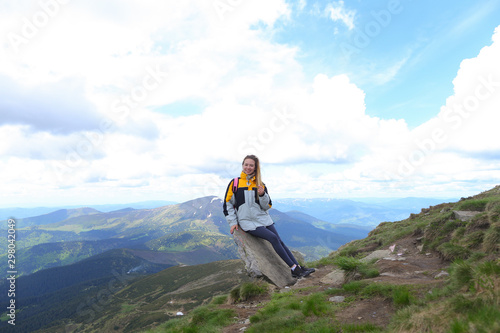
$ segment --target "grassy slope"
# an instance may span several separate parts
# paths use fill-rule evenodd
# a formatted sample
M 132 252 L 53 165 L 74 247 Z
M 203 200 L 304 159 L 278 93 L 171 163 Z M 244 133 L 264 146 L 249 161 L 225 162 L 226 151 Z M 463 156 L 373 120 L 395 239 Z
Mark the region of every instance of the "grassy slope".
M 360 258 L 377 249 L 386 248 L 399 240 L 409 236 L 421 238 L 424 251 L 437 251 L 442 258 L 450 263 L 449 276 L 443 287 L 424 292 L 422 287 L 381 286 L 375 283 L 368 284 L 363 281 L 353 281 L 344 285 L 342 291 L 348 297 L 347 304 L 360 295 L 364 297 L 387 297 L 398 310 L 388 326 L 382 327 L 357 323 L 357 319 L 352 317 L 352 323 L 339 323 L 335 317 L 338 306 L 326 301 L 334 291 L 308 294 L 304 291 L 297 293 L 273 293 L 270 299 L 250 320 L 248 332 L 276 332 L 283 329 L 289 332 L 446 332 L 500 332 L 500 185 L 493 189 L 455 203 L 445 203 L 425 209 L 419 214 L 412 214 L 407 220 L 391 223 L 382 223 L 364 239 L 351 242 L 313 265 L 350 264 L 356 263 L 356 258 Z M 151 332 L 219 332 L 234 322 L 235 310 L 222 306 L 211 304 L 199 308 L 183 318 L 165 323 Z M 475 217 L 468 221 L 457 220 L 454 211 L 480 211 Z
M 244 265 L 241 260 L 228 260 L 193 266 L 180 266 L 172 267 L 130 284 L 126 287 L 107 299 L 102 305 L 101 311 L 93 311 L 93 307 L 87 307 L 83 316 L 75 316 L 71 319 L 40 332 L 52 332 L 69 328 L 76 329 L 80 332 L 110 332 L 114 331 L 127 332 L 137 332 L 147 328 L 156 326 L 160 323 L 175 317 L 177 312 L 187 312 L 199 306 L 208 302 L 215 296 L 227 293 L 236 286 L 249 278 L 243 273 Z

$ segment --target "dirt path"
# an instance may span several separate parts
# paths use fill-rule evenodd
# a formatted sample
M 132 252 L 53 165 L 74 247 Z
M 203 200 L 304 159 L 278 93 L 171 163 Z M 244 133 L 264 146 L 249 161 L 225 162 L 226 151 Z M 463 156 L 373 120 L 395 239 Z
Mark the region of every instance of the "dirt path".
M 375 264 L 381 274 L 377 277 L 365 281 L 376 283 L 403 285 L 420 285 L 423 293 L 443 282 L 447 274 L 445 270 L 449 263 L 444 262 L 434 253 L 421 253 L 419 239 L 414 237 L 408 237 L 397 242 L 392 250 L 376 251 L 372 253 L 378 260 Z M 370 323 L 382 327 L 386 327 L 395 311 L 392 301 L 382 297 L 372 297 L 367 299 L 361 299 L 336 312 L 336 319 L 343 323 Z M 334 270 L 333 266 L 317 267 L 316 272 L 305 278 L 298 280 L 295 285 L 282 289 L 283 291 L 290 290 L 298 290 L 299 294 L 305 295 L 323 291 L 333 287 L 338 289 L 339 285 L 326 283 L 324 278 Z M 245 328 L 251 326 L 249 318 L 268 302 L 271 296 L 267 295 L 247 303 L 224 305 L 223 307 L 232 309 L 236 311 L 238 319 L 236 323 L 224 329 L 223 333 L 232 333 L 243 332 Z

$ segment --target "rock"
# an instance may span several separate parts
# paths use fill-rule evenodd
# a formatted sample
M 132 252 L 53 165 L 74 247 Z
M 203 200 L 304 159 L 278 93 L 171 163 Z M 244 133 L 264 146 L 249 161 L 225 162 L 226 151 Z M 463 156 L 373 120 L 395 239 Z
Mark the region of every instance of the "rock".
M 474 217 L 478 214 L 482 213 L 478 211 L 453 211 L 454 215 L 455 218 L 462 221 L 468 221 Z
M 291 251 L 295 258 L 298 262 L 303 264 L 304 262 L 305 264 L 304 254 L 300 252 L 295 250 L 291 250 Z
M 277 254 L 270 243 L 265 240 L 246 233 L 243 230 L 239 229 L 234 231 L 233 238 L 237 246 L 239 255 L 245 263 L 245 267 L 249 276 L 256 278 L 259 277 L 264 277 L 279 288 L 283 288 L 286 286 L 295 284 L 296 279 L 292 277 L 290 268 L 288 266 Z
M 449 276 L 449 273 L 445 272 L 446 271 L 442 271 L 436 275 L 435 278 L 437 279 L 442 277 L 446 277 Z
M 380 259 L 388 257 L 391 257 L 392 254 L 390 250 L 378 250 L 374 251 L 365 257 L 360 260 L 363 262 L 368 262 L 373 259 Z
M 320 281 L 322 283 L 330 285 L 338 286 L 338 287 L 342 286 L 345 280 L 345 278 L 344 271 L 340 269 L 335 270 L 323 277 Z
M 345 298 L 344 296 L 336 296 L 329 298 L 330 303 L 331 302 L 340 303 L 344 302 Z

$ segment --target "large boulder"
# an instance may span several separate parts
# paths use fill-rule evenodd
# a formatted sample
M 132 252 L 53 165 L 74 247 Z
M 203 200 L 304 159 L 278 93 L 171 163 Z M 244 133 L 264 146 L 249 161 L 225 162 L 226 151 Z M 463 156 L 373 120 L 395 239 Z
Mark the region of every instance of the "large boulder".
M 244 232 L 241 228 L 234 231 L 233 236 L 235 242 L 237 246 L 239 255 L 245 263 L 247 273 L 252 277 L 264 277 L 279 288 L 283 288 L 286 286 L 295 284 L 296 278 L 292 277 L 290 268 L 288 266 L 277 254 L 270 243 L 266 240 L 253 236 Z

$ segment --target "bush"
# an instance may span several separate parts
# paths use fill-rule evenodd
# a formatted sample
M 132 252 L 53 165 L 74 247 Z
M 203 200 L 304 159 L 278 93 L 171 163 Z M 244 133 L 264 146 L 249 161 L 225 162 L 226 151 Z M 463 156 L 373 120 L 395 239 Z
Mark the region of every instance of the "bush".
M 240 286 L 233 289 L 230 293 L 231 300 L 234 302 L 245 301 L 253 297 L 264 294 L 268 292 L 268 285 L 263 282 L 260 281 L 256 282 L 248 282 L 244 283 Z
M 466 259 L 470 256 L 471 252 L 470 250 L 462 246 L 448 242 L 446 242 L 437 247 L 437 249 L 441 254 L 445 260 L 449 260 L 450 261 L 458 259 Z
M 393 303 L 396 307 L 402 307 L 410 305 L 414 301 L 414 297 L 410 291 L 407 286 L 398 286 L 394 288 L 392 293 Z
M 309 316 L 314 314 L 315 316 L 319 316 L 324 313 L 328 310 L 328 304 L 323 294 L 315 293 L 317 294 L 312 294 L 310 295 L 303 301 L 302 312 L 305 316 Z
M 490 201 L 490 199 L 470 199 L 472 200 L 468 200 L 460 202 L 456 207 L 457 210 L 472 211 L 484 211 L 487 205 Z
M 450 276 L 451 288 L 457 290 L 467 285 L 467 289 L 471 288 L 474 275 L 473 266 L 469 263 L 461 260 L 455 262 L 450 266 L 449 270 Z
M 483 242 L 484 236 L 484 231 L 479 230 L 474 232 L 473 232 L 465 236 L 462 243 L 466 245 L 467 247 L 472 248 L 476 248 L 480 246 Z
M 228 296 L 226 295 L 220 295 L 222 296 L 217 296 L 212 299 L 211 304 L 218 305 L 226 303 Z
M 192 311 L 192 315 L 191 326 L 203 326 L 207 325 L 211 326 L 222 327 L 227 325 L 233 321 L 236 314 L 234 310 L 226 309 L 218 309 L 211 307 L 208 306 L 204 307 L 199 307 Z
M 354 294 L 359 294 L 368 284 L 367 282 L 361 281 L 352 281 L 348 283 L 347 283 L 342 286 L 342 289 L 347 292 Z
M 493 226 L 485 233 L 482 248 L 482 250 L 487 253 L 497 252 L 499 251 L 500 237 L 500 227 L 498 226 Z
M 340 256 L 335 257 L 334 263 L 340 268 L 345 271 L 345 277 L 347 282 L 353 279 L 355 275 L 359 273 L 361 276 L 361 278 L 372 278 L 378 276 L 379 274 L 378 270 L 371 264 L 366 263 L 352 257 Z
M 235 321 L 236 312 L 228 309 L 219 309 L 213 305 L 204 305 L 206 306 L 201 306 L 195 309 L 188 315 L 181 318 L 176 318 L 168 320 L 165 324 L 159 327 L 155 332 L 159 331 L 173 333 L 216 332 L 220 332 L 222 327 L 229 325 Z
M 347 272 L 351 272 L 356 271 L 361 264 L 359 260 L 352 257 L 342 256 L 337 256 L 334 261 L 334 262 L 338 267 Z
M 268 286 L 261 282 L 254 283 L 252 282 L 248 282 L 241 285 L 240 290 L 240 299 L 244 301 L 256 296 L 264 294 L 268 292 Z

